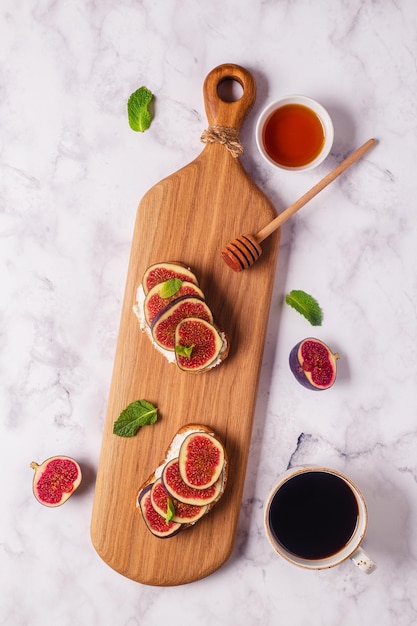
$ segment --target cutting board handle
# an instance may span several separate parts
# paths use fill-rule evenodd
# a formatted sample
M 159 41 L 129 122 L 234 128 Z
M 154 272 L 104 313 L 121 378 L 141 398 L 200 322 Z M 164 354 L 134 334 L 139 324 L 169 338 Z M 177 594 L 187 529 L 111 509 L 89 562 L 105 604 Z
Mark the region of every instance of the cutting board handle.
M 255 102 L 256 94 L 256 85 L 253 77 L 248 71 L 239 65 L 231 64 L 224 64 L 216 67 L 207 75 L 203 87 L 203 91 L 206 114 L 210 126 L 216 126 L 229 127 L 239 131 L 245 118 Z M 227 80 L 234 80 L 238 82 L 243 89 L 243 93 L 239 100 L 229 102 L 221 99 L 218 93 L 218 88 L 220 84 Z

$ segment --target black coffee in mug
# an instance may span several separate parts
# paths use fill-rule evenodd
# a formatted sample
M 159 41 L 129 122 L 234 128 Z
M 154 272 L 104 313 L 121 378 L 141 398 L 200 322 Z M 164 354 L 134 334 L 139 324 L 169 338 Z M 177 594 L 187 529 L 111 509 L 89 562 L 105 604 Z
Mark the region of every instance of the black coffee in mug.
M 348 543 L 354 532 L 358 521 L 358 506 L 356 498 L 348 484 L 341 478 L 328 472 L 311 470 L 294 475 L 280 487 L 272 499 L 269 512 L 269 526 L 274 537 L 288 552 L 305 559 L 323 559 L 336 553 Z

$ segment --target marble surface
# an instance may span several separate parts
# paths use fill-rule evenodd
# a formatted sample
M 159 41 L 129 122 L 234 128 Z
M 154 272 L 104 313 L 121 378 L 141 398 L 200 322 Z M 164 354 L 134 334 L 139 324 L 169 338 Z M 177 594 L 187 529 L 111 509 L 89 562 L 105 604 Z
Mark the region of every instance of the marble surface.
M 10 625 L 145 626 L 176 621 L 186 625 L 285 624 L 289 626 L 411 625 L 417 623 L 417 314 L 416 301 L 417 21 L 415 0 L 346 0 L 338 2 L 221 0 L 110 1 L 3 0 L 0 7 L 0 252 L 1 493 L 0 624 Z M 242 508 L 233 553 L 225 565 L 206 579 L 185 586 L 159 589 L 131 582 L 104 564 L 91 546 L 89 531 L 95 479 L 136 208 L 147 188 L 196 157 L 203 147 L 198 139 L 206 124 L 202 95 L 202 81 L 212 68 L 227 61 L 243 65 L 255 75 L 258 99 L 242 130 L 243 166 L 281 211 L 351 151 L 370 137 L 378 138 L 378 147 L 283 227 Z M 378 563 L 378 569 L 368 577 L 347 562 L 332 570 L 308 572 L 284 562 L 271 550 L 263 530 L 264 502 L 278 475 L 288 467 L 306 463 L 325 464 L 345 472 L 359 484 L 368 503 L 369 525 L 364 546 Z M 279 172 L 261 160 L 256 148 L 254 130 L 257 116 L 270 99 L 297 92 L 317 98 L 328 108 L 335 125 L 335 141 L 330 157 L 315 171 L 300 173 Z M 32 496 L 30 463 L 57 454 L 73 455 L 83 467 L 84 480 L 77 494 L 58 510 L 40 506 Z M 299 387 L 288 368 L 288 352 L 296 342 L 309 335 L 318 336 L 341 354 L 338 378 L 333 388 L 320 394 Z M 133 133 L 127 124 L 126 101 L 131 92 L 144 83 L 156 94 L 154 120 L 146 134 Z M 286 292 L 301 288 L 315 296 L 324 310 L 323 326 L 315 328 L 283 302 Z

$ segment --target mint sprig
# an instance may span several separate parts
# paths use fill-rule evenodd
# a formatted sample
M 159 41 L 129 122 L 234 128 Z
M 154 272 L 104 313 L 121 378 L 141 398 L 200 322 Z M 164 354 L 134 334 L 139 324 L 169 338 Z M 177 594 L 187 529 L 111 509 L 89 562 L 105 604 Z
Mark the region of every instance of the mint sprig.
M 148 107 L 153 98 L 152 92 L 144 86 L 142 86 L 130 95 L 127 105 L 129 124 L 133 131 L 143 132 L 149 128 L 151 121 L 151 114 Z
M 144 400 L 139 400 L 131 403 L 121 412 L 118 418 L 113 425 L 113 434 L 123 437 L 133 437 L 138 432 L 139 428 L 145 425 L 151 425 L 157 421 L 157 408 L 152 404 Z
M 178 292 L 182 285 L 182 280 L 178 278 L 172 278 L 163 282 L 159 291 L 159 296 L 164 299 L 170 298 Z
M 172 520 L 175 514 L 175 509 L 174 504 L 171 498 L 167 498 L 167 510 L 165 520 L 167 524 Z
M 190 358 L 194 347 L 195 347 L 195 344 L 191 344 L 190 346 L 186 346 L 180 345 L 175 346 L 175 353 L 181 356 L 188 358 Z
M 302 315 L 314 326 L 321 326 L 323 318 L 323 313 L 317 301 L 312 296 L 301 290 L 292 290 L 285 298 L 286 303 Z

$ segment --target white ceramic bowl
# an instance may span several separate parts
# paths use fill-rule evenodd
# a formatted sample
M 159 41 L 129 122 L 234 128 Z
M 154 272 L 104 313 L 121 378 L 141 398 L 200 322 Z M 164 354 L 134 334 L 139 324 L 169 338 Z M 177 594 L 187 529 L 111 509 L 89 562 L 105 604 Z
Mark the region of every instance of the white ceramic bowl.
M 289 95 L 272 102 L 263 110 L 258 119 L 256 126 L 256 142 L 259 150 L 263 158 L 270 164 L 283 169 L 295 171 L 312 169 L 322 163 L 329 153 L 332 147 L 334 138 L 334 130 L 332 121 L 330 116 L 324 107 L 319 103 L 313 99 L 302 95 Z M 303 165 L 297 166 L 290 166 L 281 164 L 271 158 L 264 146 L 264 129 L 272 114 L 279 108 L 290 104 L 295 104 L 302 105 L 312 110 L 317 116 L 321 122 L 323 129 L 324 139 L 323 144 L 319 152 L 314 159 Z

